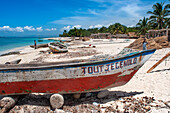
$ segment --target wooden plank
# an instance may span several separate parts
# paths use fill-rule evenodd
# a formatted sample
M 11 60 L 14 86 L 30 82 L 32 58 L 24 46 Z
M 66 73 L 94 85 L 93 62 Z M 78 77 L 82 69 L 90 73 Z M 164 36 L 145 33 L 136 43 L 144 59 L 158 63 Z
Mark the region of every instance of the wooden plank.
M 150 72 L 155 68 L 163 61 L 169 56 L 170 56 L 170 52 L 167 54 L 154 65 L 146 72 L 148 73 Z
M 43 48 L 48 47 L 48 44 L 40 44 L 35 47 L 39 48 Z M 34 45 L 30 45 L 31 48 L 35 48 Z

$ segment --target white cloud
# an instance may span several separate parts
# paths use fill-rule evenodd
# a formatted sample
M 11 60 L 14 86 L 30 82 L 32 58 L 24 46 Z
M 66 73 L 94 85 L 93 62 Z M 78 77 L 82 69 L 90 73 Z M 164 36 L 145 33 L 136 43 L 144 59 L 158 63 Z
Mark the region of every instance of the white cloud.
M 89 9 L 88 8 L 89 13 L 93 14 L 94 15 L 99 15 L 95 10 Z
M 54 30 L 58 30 L 55 28 L 51 28 L 51 30 L 56 31 Z
M 48 28 L 44 30 L 49 31 L 56 31 L 58 29 L 54 28 L 52 28 L 50 29 Z
M 89 26 L 90 29 L 94 28 L 94 26 L 90 25 L 92 26 Z
M 135 27 L 135 25 L 129 25 L 126 27 Z
M 24 32 L 23 28 L 21 27 L 12 28 L 9 26 L 2 26 L 4 27 L 0 27 L 0 30 L 3 31 L 13 31 L 20 32 Z
M 14 29 L 18 32 L 24 32 L 23 28 L 21 27 L 17 27 Z
M 82 27 L 82 25 L 75 25 L 73 26 L 66 26 L 61 29 L 61 31 L 65 30 L 69 31 L 71 29 L 77 28 L 78 29 Z
M 71 26 L 66 26 L 62 28 L 61 31 L 65 30 L 69 31 L 71 28 Z
M 12 27 L 11 29 L 10 26 L 2 26 L 4 27 L 0 27 L 0 30 L 3 31 L 13 31 Z
M 141 10 L 142 9 L 138 6 L 134 4 L 130 4 L 126 6 L 121 8 L 121 10 L 125 12 L 131 16 L 135 17 L 139 17 L 140 18 L 141 17 L 139 13 L 137 12 Z
M 107 27 L 108 27 L 114 23 L 110 23 L 106 25 L 104 26 Z
M 30 31 L 35 31 L 35 28 L 32 26 L 25 26 L 24 29 Z
M 75 28 L 79 29 L 80 27 L 81 29 L 82 25 L 76 25 L 72 26 L 72 29 Z
M 37 27 L 36 30 L 40 32 L 43 31 L 42 27 Z
M 31 31 L 36 31 L 40 32 L 44 30 L 43 29 L 44 28 L 40 27 L 35 28 L 32 26 L 18 27 L 13 28 L 9 26 L 2 26 L 4 27 L 0 27 L 0 31 L 12 31 L 10 32 L 14 31 L 12 32 L 18 32 Z M 46 28 L 48 29 L 44 29 L 47 31 L 55 31 L 58 29 L 54 28 Z M 75 25 L 75 27 L 82 27 L 79 25 Z
M 91 28 L 100 28 L 105 25 L 97 24 L 97 25 L 93 25 L 95 26 L 91 25 L 87 28 L 93 29 Z
M 104 25 L 98 24 L 93 27 L 95 28 L 100 28 Z
M 62 24 L 66 26 L 69 25 L 82 25 L 83 28 L 101 27 L 103 26 L 94 26 L 98 24 L 108 27 L 106 26 L 109 26 L 111 22 L 112 24 L 116 23 L 120 23 L 127 26 L 136 25 L 140 18 L 145 16 L 145 17 L 149 16 L 145 13 L 149 10 L 152 9 L 153 1 L 149 1 L 133 0 L 88 0 L 86 1 L 93 2 L 95 5 L 96 3 L 96 6 L 89 9 L 89 8 L 85 10 L 80 9 L 80 10 L 73 12 L 75 16 L 66 17 L 56 20 L 50 23 L 58 24 Z M 155 0 L 157 1 L 159 0 Z

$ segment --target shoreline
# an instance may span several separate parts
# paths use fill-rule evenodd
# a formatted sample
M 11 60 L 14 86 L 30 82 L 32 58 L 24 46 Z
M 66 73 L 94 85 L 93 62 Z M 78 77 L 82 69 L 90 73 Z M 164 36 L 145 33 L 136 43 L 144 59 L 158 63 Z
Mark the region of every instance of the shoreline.
M 23 51 L 25 49 L 30 47 L 28 46 L 20 46 L 22 47 L 18 47 L 6 50 L 2 51 L 0 51 L 0 55 L 11 52 L 19 51 Z
M 34 61 L 39 61 L 41 58 L 41 61 L 49 62 L 54 61 L 54 62 L 57 61 L 67 60 L 76 59 L 76 57 L 79 59 L 83 58 L 88 59 L 89 56 L 88 53 L 93 52 L 91 53 L 95 52 L 98 54 L 102 55 L 103 54 L 110 54 L 114 55 L 122 50 L 123 50 L 124 47 L 129 45 L 129 44 L 135 40 L 132 39 L 127 42 L 123 41 L 126 39 L 116 39 L 111 41 L 107 39 L 103 39 L 103 42 L 102 42 L 97 39 L 97 40 L 84 41 L 78 40 L 72 41 L 66 44 L 69 44 L 68 48 L 69 52 L 67 53 L 52 54 L 52 55 L 45 53 L 47 54 L 42 54 L 41 51 L 46 51 L 50 49 L 48 48 L 43 48 L 35 49 L 28 46 L 25 46 L 11 49 L 3 52 L 4 53 L 6 53 L 16 51 L 20 51 L 20 54 L 16 55 L 9 55 L 1 57 L 0 56 L 0 60 L 2 64 L 6 62 L 3 60 L 10 61 L 20 59 L 24 59 L 20 62 L 23 63 L 28 63 Z M 96 48 L 89 47 L 89 44 L 93 46 L 94 46 L 95 44 Z M 78 57 L 79 56 L 75 56 L 79 54 L 82 54 L 82 56 Z M 92 57 L 91 54 L 90 57 Z
M 45 38 L 33 37 L 21 38 L 23 37 L 11 37 L 13 38 L 9 37 L 2 37 L 4 38 L 0 38 L 0 42 L 2 43 L 0 51 L 0 54 L 3 54 L 9 51 L 12 51 L 14 49 L 21 48 L 27 46 L 34 45 L 34 40 L 36 40 L 37 44 L 42 44 L 51 42 L 54 40 L 45 40 Z

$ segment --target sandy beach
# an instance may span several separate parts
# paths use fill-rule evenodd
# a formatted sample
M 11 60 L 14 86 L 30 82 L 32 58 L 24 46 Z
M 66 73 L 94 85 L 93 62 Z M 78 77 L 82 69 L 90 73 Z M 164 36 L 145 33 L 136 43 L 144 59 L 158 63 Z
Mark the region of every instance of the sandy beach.
M 108 55 L 106 54 L 113 55 L 113 56 L 119 53 L 123 48 L 127 46 L 134 41 L 133 39 L 128 41 L 124 40 L 126 39 L 121 39 L 115 40 L 117 39 L 112 40 L 102 39 L 104 40 L 100 40 L 96 39 L 98 40 L 93 40 L 82 42 L 84 41 L 77 40 L 66 44 L 70 45 L 68 47 L 68 53 L 53 54 L 49 54 L 48 50 L 50 49 L 48 48 L 41 48 L 37 49 L 31 48 L 28 46 L 17 48 L 7 51 L 10 52 L 19 51 L 20 53 L 19 55 L 15 55 L 1 56 L 0 59 L 1 64 L 5 64 L 5 62 L 8 62 L 13 61 L 18 59 L 22 59 L 20 63 L 24 63 L 37 62 L 41 63 L 42 62 L 52 62 L 63 61 L 79 59 L 89 59 L 87 58 L 92 57 L 95 55 Z M 95 48 L 91 47 L 94 46 L 95 46 Z M 91 46 L 89 46 L 90 44 Z
M 165 48 L 163 49 L 157 50 L 154 54 L 142 67 L 135 75 L 126 85 L 114 88 L 108 89 L 111 91 L 115 91 L 134 92 L 142 92 L 141 94 L 137 95 L 134 96 L 137 97 L 141 97 L 145 96 L 154 97 L 157 101 L 160 100 L 166 102 L 170 100 L 170 63 L 170 59 L 168 58 L 155 68 L 152 72 L 148 73 L 146 73 L 153 65 L 170 51 L 170 48 Z M 153 107 L 151 111 L 154 113 L 165 113 L 169 111 L 169 108 L 163 108 L 163 107 L 158 109 Z
M 57 0 L 1 0 L 0 27 L 0 113 L 170 113 L 170 0 L 69 0 L 65 1 Z
M 135 75 L 127 84 L 122 86 L 109 89 L 110 93 L 109 92 L 109 97 L 101 100 L 101 99 L 92 98 L 90 101 L 90 104 L 95 105 L 94 103 L 95 101 L 98 105 L 103 106 L 103 111 L 109 107 L 110 106 L 114 107 L 115 103 L 119 108 L 121 113 L 122 111 L 123 113 L 122 103 L 120 103 L 123 97 L 143 98 L 143 97 L 147 96 L 148 97 L 152 97 L 156 100 L 154 102 L 160 107 L 151 107 L 150 105 L 150 109 L 149 112 L 156 113 L 165 113 L 170 111 L 169 109 L 170 103 L 170 102 L 168 103 L 168 107 L 167 105 L 163 104 L 163 102 L 166 102 L 170 101 L 170 62 L 170 58 L 168 58 L 164 61 L 158 66 L 150 73 L 146 73 L 148 69 L 152 66 L 165 55 L 170 51 L 170 48 L 164 48 L 162 49 L 156 50 L 156 51 L 152 56 L 142 67 Z M 45 48 L 35 49 L 31 48 L 28 46 L 11 50 L 12 51 L 20 51 L 20 54 L 15 55 L 1 56 L 0 59 L 0 63 L 3 64 L 7 62 L 19 59 L 22 59 L 20 63 L 30 63 L 35 62 L 39 63 L 44 62 L 54 62 L 71 60 L 80 59 L 88 59 L 93 57 L 96 55 L 108 55 L 108 54 L 113 56 L 119 53 L 123 48 L 127 46 L 131 43 L 134 42 L 134 39 L 127 40 L 123 39 L 116 39 L 110 40 L 104 39 L 106 40 L 93 40 L 82 42 L 84 41 L 75 41 L 68 43 L 68 47 L 69 51 L 68 53 L 52 54 L 49 53 L 49 48 Z M 39 105 L 41 106 L 41 104 L 36 105 L 31 105 L 31 101 L 30 103 L 27 107 L 31 109 L 38 109 Z M 14 108 L 17 108 L 17 106 L 27 106 L 24 103 L 20 105 L 16 105 L 11 111 L 14 111 Z M 85 102 L 83 101 L 78 101 L 78 103 L 76 99 L 77 104 L 80 105 Z M 50 110 L 50 105 L 46 103 L 46 107 Z M 119 97 L 117 99 L 113 98 L 115 97 Z M 45 102 L 47 100 L 45 100 L 40 99 Z M 66 99 L 66 103 L 70 103 L 67 101 Z M 31 97 L 28 98 L 32 98 L 30 95 L 27 95 Z M 86 100 L 87 99 L 81 98 L 82 99 Z M 39 98 L 41 97 L 37 97 L 35 98 Z M 63 106 L 67 106 L 67 104 Z M 20 110 L 17 111 L 21 111 L 21 108 Z

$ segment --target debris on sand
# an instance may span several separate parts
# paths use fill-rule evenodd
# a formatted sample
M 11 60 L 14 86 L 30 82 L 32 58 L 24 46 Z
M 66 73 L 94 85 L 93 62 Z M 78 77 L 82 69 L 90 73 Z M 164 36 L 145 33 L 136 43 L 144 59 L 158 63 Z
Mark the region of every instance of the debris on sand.
M 159 102 L 154 99 L 154 97 L 150 97 L 146 96 L 142 97 L 135 97 L 131 96 L 129 97 L 124 97 L 118 98 L 118 99 L 113 101 L 106 104 L 103 104 L 103 99 L 98 99 L 97 102 L 94 102 L 92 103 L 88 101 L 89 102 L 83 102 L 78 104 L 78 103 L 71 105 L 65 105 L 63 106 L 63 110 L 66 112 L 70 112 L 74 113 L 75 112 L 79 113 L 84 112 L 104 113 L 110 112 L 114 112 L 119 113 L 117 112 L 126 113 L 143 113 L 150 112 L 152 109 L 157 108 L 167 108 L 168 110 L 167 102 Z M 97 99 L 90 99 L 94 101 Z M 106 100 L 108 99 L 106 98 L 104 99 Z M 100 102 L 98 101 L 100 100 Z M 165 103 L 167 104 L 164 104 Z
M 13 51 L 15 52 L 10 52 L 3 54 L 0 55 L 1 56 L 13 55 L 20 54 L 20 52 L 18 51 Z
M 83 36 L 82 41 L 89 41 L 91 39 L 88 37 L 84 37 Z
M 52 54 L 43 54 L 39 57 L 34 59 L 34 61 L 29 62 L 32 63 L 36 63 L 34 62 L 38 63 L 47 62 L 54 61 L 55 58 L 56 60 L 60 59 L 67 58 L 67 59 L 72 58 L 77 58 L 81 57 L 90 56 L 98 54 L 96 50 L 95 49 L 85 48 L 79 48 L 73 51 L 73 48 L 72 51 L 70 51 L 66 53 Z M 53 60 L 49 60 L 52 59 L 53 59 Z
M 147 43 L 147 49 L 159 49 L 166 48 L 170 47 L 170 42 L 168 42 L 168 40 L 167 36 L 161 36 L 163 37 L 159 37 L 146 39 Z M 142 50 L 144 48 L 142 46 L 144 38 L 139 38 L 136 40 L 128 46 L 125 48 L 129 48 Z
M 166 101 L 160 100 L 155 100 L 154 97 L 142 96 L 144 97 L 127 96 L 132 93 L 125 93 L 126 96 L 117 96 L 110 93 L 107 97 L 101 99 L 97 98 L 97 92 L 93 93 L 91 93 L 91 95 L 87 97 L 86 98 L 86 94 L 82 94 L 80 98 L 78 99 L 73 98 L 73 95 L 64 95 L 65 102 L 64 103 L 63 107 L 59 109 L 54 109 L 51 107 L 49 99 L 51 95 L 49 94 L 39 95 L 35 94 L 31 94 L 20 96 L 18 102 L 14 104 L 12 104 L 14 107 L 8 110 L 9 113 L 32 112 L 54 113 L 59 112 L 80 113 L 84 112 L 95 113 L 116 112 L 116 113 L 120 112 L 129 113 L 143 113 L 150 112 L 156 109 L 162 109 L 160 108 L 169 109 L 170 101 L 164 102 Z M 1 103 L 0 106 L 0 112 L 5 109 L 7 112 L 7 107 L 3 106 L 6 104 Z M 0 101 L 4 101 L 2 100 L 4 99 L 0 100 Z

